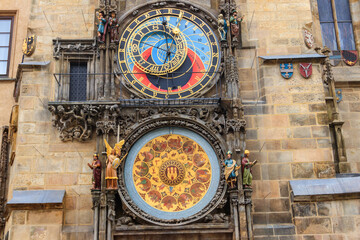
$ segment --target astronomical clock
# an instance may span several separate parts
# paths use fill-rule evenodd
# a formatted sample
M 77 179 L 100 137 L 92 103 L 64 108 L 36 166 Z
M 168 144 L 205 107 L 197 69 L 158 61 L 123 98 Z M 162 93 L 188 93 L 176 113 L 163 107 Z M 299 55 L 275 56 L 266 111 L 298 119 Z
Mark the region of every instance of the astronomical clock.
M 241 155 L 245 148 L 245 122 L 239 92 L 236 49 L 241 46 L 238 22 L 235 18 L 237 9 L 233 0 L 220 0 L 220 6 L 202 7 L 189 1 L 152 1 L 134 8 L 121 10 L 118 0 L 101 0 L 96 16 L 97 32 L 95 45 L 85 41 L 71 45 L 71 40 L 56 40 L 54 50 L 55 57 L 67 59 L 78 55 L 82 48 L 83 59 L 92 59 L 88 65 L 94 73 L 90 79 L 85 103 L 52 103 L 49 109 L 56 117 L 53 124 L 58 127 L 62 141 L 86 141 L 96 134 L 96 146 L 103 168 L 102 172 L 101 189 L 92 190 L 94 217 L 94 236 L 104 236 L 108 239 L 127 239 L 130 235 L 145 238 L 150 233 L 154 240 L 169 236 L 170 240 L 180 236 L 207 238 L 238 239 L 240 235 L 245 236 L 251 219 L 245 221 L 245 209 L 251 211 L 251 201 L 247 200 L 241 184 L 228 185 L 225 175 L 224 161 L 229 149 L 233 152 L 232 156 L 239 166 Z M 106 153 L 111 154 L 108 146 L 118 146 L 119 140 L 123 140 L 114 172 L 109 164 L 116 156 L 109 157 Z M 59 96 L 65 99 L 69 96 L 60 96 L 65 91 L 59 91 Z M 72 55 L 72 49 L 80 50 Z
M 221 59 L 220 48 L 216 35 L 210 26 L 203 20 L 192 12 L 186 10 L 173 8 L 161 8 L 148 11 L 135 17 L 128 25 L 121 35 L 118 53 L 118 58 L 120 70 L 125 78 L 131 85 L 132 88 L 148 97 L 162 99 L 178 99 L 199 96 L 199 93 L 205 88 L 209 89 L 214 83 L 214 77 L 217 75 Z
M 161 126 L 155 127 L 140 137 L 128 148 L 128 152 L 119 181 L 121 186 L 120 195 L 122 199 L 138 218 L 160 225 L 166 225 L 183 224 L 195 221 L 205 216 L 208 211 L 214 209 L 225 193 L 224 181 L 221 181 L 222 172 L 219 160 L 222 151 L 215 152 L 214 147 L 204 135 L 205 132 L 194 131 L 190 128 L 196 128 L 196 123 L 191 127 L 184 127 L 174 124 L 169 122 L 174 121 L 182 121 L 180 113 L 177 117 L 171 115 L 171 120 Z M 221 48 L 217 32 L 211 24 L 193 11 L 175 6 L 144 9 L 129 20 L 121 32 L 117 54 L 118 68 L 129 90 L 135 95 L 148 99 L 156 99 L 161 104 L 173 100 L 182 100 L 189 103 L 194 99 L 204 94 L 215 85 L 220 75 L 221 53 Z M 156 120 L 161 121 L 161 116 Z

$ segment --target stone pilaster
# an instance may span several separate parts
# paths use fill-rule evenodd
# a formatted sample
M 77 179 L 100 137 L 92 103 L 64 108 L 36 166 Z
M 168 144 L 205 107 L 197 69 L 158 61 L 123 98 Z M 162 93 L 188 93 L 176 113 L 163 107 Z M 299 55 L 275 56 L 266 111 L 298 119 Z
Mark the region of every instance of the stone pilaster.
M 94 240 L 99 240 L 99 222 L 100 204 L 100 200 L 101 190 L 91 190 L 92 200 L 93 204 L 94 216 L 93 226 L 94 230 Z

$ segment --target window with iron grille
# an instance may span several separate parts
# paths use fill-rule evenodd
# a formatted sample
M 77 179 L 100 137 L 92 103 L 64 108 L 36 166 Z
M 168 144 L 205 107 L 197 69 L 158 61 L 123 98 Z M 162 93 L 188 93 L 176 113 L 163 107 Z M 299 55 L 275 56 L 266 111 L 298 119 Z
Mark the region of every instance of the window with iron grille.
M 0 76 L 8 76 L 10 59 L 11 42 L 12 32 L 12 26 L 13 18 L 11 17 L 0 17 Z
M 353 29 L 349 1 L 347 0 L 317 0 L 318 6 L 319 17 L 321 28 L 322 33 L 323 45 L 328 47 L 332 50 L 356 50 L 355 45 Z
M 86 101 L 87 77 L 87 62 L 71 62 L 70 65 L 70 84 L 69 101 Z

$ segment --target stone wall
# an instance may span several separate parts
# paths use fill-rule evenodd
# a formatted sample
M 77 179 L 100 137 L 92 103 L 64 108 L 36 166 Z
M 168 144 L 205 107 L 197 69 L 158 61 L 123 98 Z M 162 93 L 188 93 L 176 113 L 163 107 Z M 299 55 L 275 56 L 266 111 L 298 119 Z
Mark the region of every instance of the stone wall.
M 51 61 L 50 65 L 42 68 L 36 68 L 22 73 L 19 103 L 19 117 L 16 156 L 10 171 L 8 200 L 12 198 L 12 190 L 56 189 L 66 189 L 64 210 L 59 215 L 53 226 L 50 220 L 58 210 L 14 211 L 7 223 L 7 230 L 12 234 L 10 239 L 42 239 L 32 237 L 34 233 L 43 234 L 53 234 L 57 236 L 43 239 L 61 239 L 60 231 L 64 233 L 62 239 L 79 239 L 80 234 L 85 235 L 84 239 L 90 239 L 92 233 L 93 215 L 90 189 L 92 185 L 92 171 L 86 164 L 92 160 L 92 155 L 96 149 L 95 139 L 87 143 L 69 142 L 65 143 L 60 141 L 57 129 L 52 126 L 50 113 L 47 108 L 48 101 L 53 99 L 56 83 L 52 74 L 56 72 L 56 61 L 53 57 L 53 45 L 52 40 L 58 37 L 74 39 L 93 38 L 96 1 L 92 0 L 76 1 L 59 0 L 55 2 L 38 0 L 31 2 L 30 20 L 27 30 L 37 36 L 37 45 L 34 55 L 29 58 L 25 57 L 25 61 Z M 20 223 L 12 219 L 19 215 L 24 216 Z M 31 220 L 33 215 L 36 220 Z
M 258 159 L 258 164 L 254 167 L 253 200 L 254 224 L 296 224 L 296 231 L 306 239 L 330 239 L 329 235 L 339 236 L 339 240 L 347 230 L 350 236 L 354 235 L 359 227 L 359 211 L 350 211 L 348 206 L 356 207 L 358 203 L 354 200 L 318 203 L 297 203 L 291 204 L 288 183 L 290 179 L 325 178 L 334 177 L 335 171 L 325 103 L 325 93 L 321 76 L 321 67 L 318 61 L 314 61 L 313 74 L 308 80 L 299 75 L 298 62 L 294 62 L 294 76 L 287 80 L 281 77 L 278 63 L 262 63 L 258 57 L 263 55 L 311 53 L 303 44 L 302 26 L 313 21 L 314 11 L 314 0 L 297 2 L 290 0 L 237 0 L 240 14 L 246 17 L 242 24 L 244 49 L 237 51 L 241 94 L 246 103 L 245 110 L 247 125 L 247 148 L 251 151 L 250 160 Z M 29 24 L 24 20 L 23 28 L 18 30 L 20 40 L 28 33 L 37 35 L 37 48 L 33 56 L 24 61 L 52 61 L 48 67 L 24 72 L 22 78 L 16 158 L 10 170 L 9 200 L 13 190 L 54 189 L 66 189 L 64 210 L 17 210 L 12 212 L 7 222 L 7 228 L 12 234 L 10 239 L 38 239 L 36 234 L 48 235 L 58 233 L 56 237 L 47 239 L 58 239 L 62 232 L 63 239 L 91 239 L 93 215 L 90 191 L 92 171 L 86 166 L 96 148 L 95 139 L 86 143 L 69 142 L 64 143 L 59 140 L 58 131 L 52 126 L 50 113 L 47 109 L 47 102 L 53 100 L 56 83 L 52 74 L 58 72 L 57 63 L 53 56 L 52 40 L 58 37 L 72 39 L 94 38 L 94 15 L 98 2 L 94 0 L 71 1 L 67 0 L 48 1 L 34 0 L 31 6 L 27 6 L 29 15 L 21 14 L 21 18 L 30 19 Z M 339 105 L 342 118 L 345 122 L 344 133 L 347 149 L 348 162 L 344 167 L 347 172 L 359 172 L 360 168 L 358 159 L 359 147 L 360 92 L 356 87 L 343 88 L 343 100 Z M 148 0 L 128 1 L 120 0 L 120 10 L 128 10 Z M 316 234 L 309 223 L 321 226 L 321 236 L 307 236 Z M 218 1 L 193 2 L 208 7 L 218 5 Z M 3 6 L 0 2 L 0 9 L 15 8 L 5 4 L 12 2 L 20 5 L 19 1 L 7 1 Z M 315 32 L 316 42 L 321 44 L 319 32 Z M 6 91 L 1 97 L 8 98 L 11 91 Z M 0 121 L 6 122 L 6 113 Z M 43 221 L 54 218 L 53 226 L 50 221 Z M 15 47 L 20 50 L 21 41 Z M 300 208 L 305 211 L 296 211 Z M 15 57 L 19 61 L 19 56 Z
M 360 203 L 358 199 L 353 200 L 332 201 L 316 202 L 296 202 L 292 204 L 292 206 L 297 234 L 305 239 L 321 239 L 325 240 L 330 239 L 343 239 L 354 240 L 359 238 L 360 234 L 360 220 L 359 216 L 360 212 Z
M 63 210 L 13 210 L 8 221 L 11 222 L 12 226 L 9 232 L 9 239 L 34 240 L 46 240 L 44 239 L 58 240 L 62 239 L 61 236 L 61 227 L 63 220 Z
M 345 141 L 346 150 L 347 158 L 347 163 L 340 163 L 341 172 L 348 173 L 360 173 L 360 158 L 359 160 L 360 152 L 360 88 L 358 87 L 345 86 L 340 88 L 342 91 L 342 100 L 339 104 L 340 118 L 345 122 L 343 126 L 343 133 Z
M 50 85 L 48 69 L 34 69 L 34 71 L 23 74 L 20 101 L 18 133 L 16 155 L 14 162 L 10 170 L 10 178 L 9 195 L 8 199 L 11 199 L 13 190 L 63 189 L 66 190 L 64 209 L 61 215 L 61 220 L 59 224 L 70 231 L 63 234 L 70 236 L 78 236 L 79 232 L 92 232 L 93 217 L 92 204 L 90 189 L 92 186 L 92 171 L 86 164 L 92 160 L 92 155 L 96 150 L 96 145 L 95 140 L 85 143 L 71 142 L 63 143 L 59 138 L 57 129 L 52 126 L 50 113 L 47 109 L 47 102 L 49 98 L 49 91 Z M 8 226 L 11 232 L 15 231 L 17 227 L 29 230 L 31 224 L 27 221 L 20 226 L 15 226 L 13 222 L 8 221 Z M 43 221 L 47 222 L 44 217 Z
M 241 30 L 246 32 L 245 41 L 246 42 L 250 40 L 256 41 L 258 56 L 263 55 L 292 54 L 299 54 L 308 51 L 303 42 L 304 42 L 301 29 L 308 23 L 312 21 L 311 6 L 309 1 L 300 1 L 295 2 L 290 0 L 284 0 L 280 1 L 272 0 L 236 0 L 236 2 L 240 12 L 240 16 L 245 15 Z
M 259 163 L 253 168 L 254 182 L 254 223 L 292 223 L 289 205 L 289 198 L 287 181 L 292 179 L 327 178 L 335 176 L 335 171 L 326 110 L 325 96 L 320 69 L 320 64 L 313 64 L 313 74 L 309 79 L 305 79 L 299 75 L 298 62 L 294 62 L 294 74 L 289 80 L 281 77 L 279 64 L 264 63 L 260 68 L 260 83 L 262 100 L 244 106 L 247 123 L 247 135 L 246 148 L 252 152 L 250 156 L 251 160 L 257 159 Z

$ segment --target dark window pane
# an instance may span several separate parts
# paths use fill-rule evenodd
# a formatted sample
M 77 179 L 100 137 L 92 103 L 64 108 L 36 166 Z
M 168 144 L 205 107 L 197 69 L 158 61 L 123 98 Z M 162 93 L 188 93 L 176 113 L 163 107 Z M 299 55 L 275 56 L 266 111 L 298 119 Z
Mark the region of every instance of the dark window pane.
M 5 75 L 7 72 L 7 61 L 0 61 L 0 75 Z
M 322 23 L 321 26 L 322 33 L 323 45 L 328 47 L 332 50 L 336 50 L 338 49 L 337 46 L 336 38 L 334 24 L 332 23 Z
M 71 63 L 70 66 L 70 88 L 69 101 L 86 101 L 86 96 L 87 76 L 87 63 L 81 62 L 77 62 L 79 63 Z
M 11 34 L 0 34 L 0 46 L 9 46 L 10 42 L 9 43 L 10 35 Z
M 340 44 L 341 50 L 356 50 L 355 47 L 355 45 L 353 33 L 352 23 L 338 23 L 339 33 Z
M 351 20 L 350 10 L 349 5 L 349 1 L 347 0 L 335 0 L 335 5 L 337 20 L 340 21 L 347 20 Z
M 328 21 L 333 22 L 333 14 L 332 9 L 331 0 L 318 0 L 318 4 L 319 18 L 321 22 L 325 21 L 330 22 Z
M 8 60 L 8 47 L 0 47 L 0 60 Z
M 0 32 L 10 32 L 11 26 L 11 20 L 9 19 L 0 19 Z

